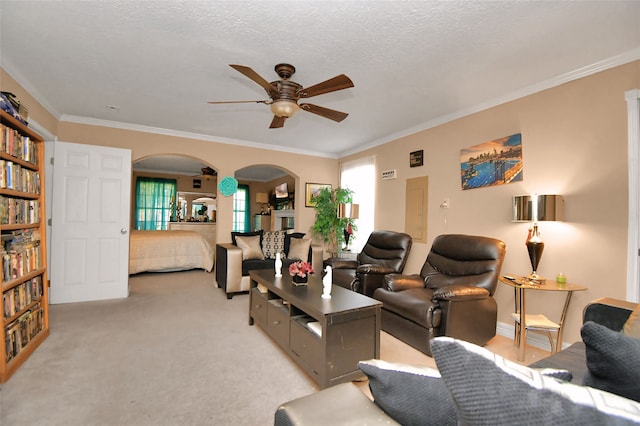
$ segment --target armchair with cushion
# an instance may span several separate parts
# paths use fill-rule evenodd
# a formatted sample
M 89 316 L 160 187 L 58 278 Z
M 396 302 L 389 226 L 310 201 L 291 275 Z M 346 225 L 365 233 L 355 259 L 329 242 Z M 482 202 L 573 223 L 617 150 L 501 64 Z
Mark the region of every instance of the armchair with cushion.
M 496 335 L 497 305 L 493 296 L 496 289 L 506 250 L 504 242 L 489 237 L 454 234 L 437 236 L 419 275 L 407 275 L 391 274 L 386 276 L 383 287 L 375 291 L 374 298 L 382 302 L 382 329 L 426 354 L 431 355 L 430 340 L 438 336 L 447 336 L 483 345 Z
M 349 260 L 334 258 L 329 259 L 324 262 L 331 265 L 333 274 L 333 284 L 361 293 L 372 298 L 376 289 L 382 286 L 384 275 L 391 273 L 401 273 L 407 261 L 412 243 L 412 238 L 408 234 L 382 230 L 384 231 L 373 231 L 370 235 L 366 244 L 357 256 L 357 260 Z
M 232 243 L 216 244 L 216 270 L 215 274 L 217 285 L 224 290 L 229 300 L 234 294 L 249 291 L 250 287 L 249 270 L 274 269 L 276 253 L 281 253 L 283 264 L 282 271 L 287 274 L 286 269 L 294 261 L 303 260 L 311 263 L 315 273 L 321 273 L 322 267 L 323 250 L 322 246 L 312 244 L 310 238 L 304 238 L 305 233 L 289 233 L 285 231 L 276 231 L 267 232 L 261 231 L 243 233 L 237 232 L 231 232 Z

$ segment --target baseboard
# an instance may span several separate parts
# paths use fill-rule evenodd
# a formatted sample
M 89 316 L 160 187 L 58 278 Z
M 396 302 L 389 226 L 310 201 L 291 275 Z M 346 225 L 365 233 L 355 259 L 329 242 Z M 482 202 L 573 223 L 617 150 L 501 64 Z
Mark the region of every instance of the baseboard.
M 548 338 L 547 338 L 546 334 L 541 334 L 535 331 L 531 331 L 527 333 L 527 344 L 547 351 L 551 350 Z M 510 324 L 501 322 L 498 322 L 496 329 L 498 335 L 511 339 L 513 339 L 515 334 L 515 328 L 514 324 Z M 562 342 L 562 350 L 570 345 Z

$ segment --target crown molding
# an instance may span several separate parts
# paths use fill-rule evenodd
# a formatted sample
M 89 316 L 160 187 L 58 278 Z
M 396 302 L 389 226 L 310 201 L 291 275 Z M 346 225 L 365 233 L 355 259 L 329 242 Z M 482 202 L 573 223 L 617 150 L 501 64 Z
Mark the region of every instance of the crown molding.
M 410 135 L 442 125 L 447 123 L 497 106 L 512 101 L 573 81 L 640 59 L 640 48 L 639 48 L 599 62 L 562 74 L 541 82 L 479 104 L 472 107 L 454 112 L 398 132 L 396 132 L 361 146 L 357 148 L 339 153 L 340 158 L 361 152 Z
M 189 132 L 154 127 L 86 117 L 63 114 L 60 119 L 61 122 L 65 122 L 95 126 L 106 127 L 148 133 L 213 142 L 274 151 L 328 158 L 337 158 L 337 156 L 318 152 L 313 152 L 308 149 L 300 149 L 280 147 L 273 145 L 250 141 L 240 140 Z

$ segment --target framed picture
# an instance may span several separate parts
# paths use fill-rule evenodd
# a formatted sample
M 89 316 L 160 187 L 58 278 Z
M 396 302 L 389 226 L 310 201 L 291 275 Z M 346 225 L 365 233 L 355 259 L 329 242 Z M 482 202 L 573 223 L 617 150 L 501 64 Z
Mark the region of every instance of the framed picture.
M 507 184 L 512 182 L 523 181 L 522 137 L 520 133 L 487 142 L 460 150 L 461 184 L 463 190 Z
M 320 191 L 324 188 L 332 189 L 332 186 L 330 184 L 310 183 L 306 183 L 305 192 L 305 207 L 314 207 L 315 205 L 314 198 L 319 195 Z
M 415 151 L 410 153 L 410 167 L 418 167 L 423 166 L 423 150 L 418 150 L 420 151 Z

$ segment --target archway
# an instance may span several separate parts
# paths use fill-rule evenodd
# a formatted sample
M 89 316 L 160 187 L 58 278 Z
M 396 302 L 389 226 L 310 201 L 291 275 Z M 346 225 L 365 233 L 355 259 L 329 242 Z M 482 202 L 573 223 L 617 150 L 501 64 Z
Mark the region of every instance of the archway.
M 295 215 L 296 199 L 300 192 L 296 190 L 299 178 L 288 170 L 276 165 L 264 164 L 254 164 L 237 170 L 234 175 L 240 184 L 244 184 L 248 188 L 250 211 L 250 229 L 244 229 L 248 231 L 263 230 L 267 231 L 274 230 L 283 230 L 295 229 Z
M 195 225 L 188 228 L 204 235 L 213 247 L 216 243 L 217 191 L 217 172 L 214 165 L 196 157 L 175 153 L 149 155 L 132 161 L 132 202 L 131 229 L 135 229 L 135 212 L 136 180 L 140 177 L 149 177 L 175 179 L 177 186 L 177 199 L 173 200 L 172 215 L 168 225 L 168 229 L 184 229 L 186 225 Z M 207 226 L 196 226 L 202 224 Z

